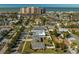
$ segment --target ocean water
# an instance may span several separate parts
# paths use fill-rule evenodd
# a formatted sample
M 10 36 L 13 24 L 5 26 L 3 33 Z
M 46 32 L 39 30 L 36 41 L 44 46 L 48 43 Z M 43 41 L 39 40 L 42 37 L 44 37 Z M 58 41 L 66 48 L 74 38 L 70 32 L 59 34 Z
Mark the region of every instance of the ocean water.
M 0 12 L 16 12 L 20 11 L 20 8 L 0 8 Z
M 68 11 L 72 11 L 79 12 L 79 8 L 77 7 L 78 8 L 72 7 L 74 8 L 70 7 L 66 8 L 68 7 L 55 7 L 51 8 L 53 7 L 49 7 L 45 9 L 48 11 L 66 11 L 64 12 Z
M 70 7 L 66 8 L 68 7 L 43 7 L 47 10 L 45 11 L 74 11 L 79 12 L 79 8 L 77 7 L 72 7 L 74 8 Z M 0 12 L 16 12 L 20 11 L 20 8 L 13 8 L 9 7 L 11 8 L 0 8 Z

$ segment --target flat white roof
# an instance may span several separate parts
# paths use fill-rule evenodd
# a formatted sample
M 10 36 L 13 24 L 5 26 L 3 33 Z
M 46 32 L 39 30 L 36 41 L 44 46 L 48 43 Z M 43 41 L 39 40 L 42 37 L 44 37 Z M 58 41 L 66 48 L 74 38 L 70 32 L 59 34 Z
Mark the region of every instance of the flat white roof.
M 59 31 L 68 31 L 68 29 L 64 28 L 59 28 Z
M 45 31 L 43 30 L 33 30 L 33 35 L 45 35 Z

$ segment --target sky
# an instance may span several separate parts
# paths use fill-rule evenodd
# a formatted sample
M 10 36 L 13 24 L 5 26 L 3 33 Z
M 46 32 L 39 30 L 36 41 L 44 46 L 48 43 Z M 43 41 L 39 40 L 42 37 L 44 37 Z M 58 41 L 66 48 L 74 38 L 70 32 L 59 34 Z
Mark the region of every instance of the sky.
M 0 7 L 79 7 L 79 4 L 0 4 Z

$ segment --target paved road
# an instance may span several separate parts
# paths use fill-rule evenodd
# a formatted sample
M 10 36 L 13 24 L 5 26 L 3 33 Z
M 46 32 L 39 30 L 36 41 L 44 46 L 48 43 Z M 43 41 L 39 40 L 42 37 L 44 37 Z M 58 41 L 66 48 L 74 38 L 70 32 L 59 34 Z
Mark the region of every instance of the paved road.
M 77 39 L 75 40 L 79 40 L 79 37 L 75 35 L 69 31 L 68 31 L 71 35 L 72 36 L 75 38 Z
M 27 33 L 23 32 L 21 32 L 21 34 L 19 38 L 20 39 L 16 39 L 21 41 L 17 44 L 16 45 L 18 46 L 11 49 L 16 51 L 12 52 L 10 53 L 12 54 L 19 54 L 18 50 L 22 43 L 22 41 L 25 41 L 25 38 L 23 37 L 26 37 Z M 17 42 L 18 42 L 18 41 L 17 40 Z
M 5 52 L 8 48 L 6 44 L 5 45 L 5 46 L 1 49 L 0 54 L 6 53 Z
M 0 54 L 4 54 L 8 48 L 7 43 L 10 43 L 12 39 L 8 40 L 6 40 L 5 44 L 6 43 L 4 47 L 0 50 Z M 14 37 L 16 34 L 16 33 L 12 36 Z
M 77 52 L 78 51 L 74 50 L 69 46 L 68 47 L 68 51 L 72 54 L 76 54 Z

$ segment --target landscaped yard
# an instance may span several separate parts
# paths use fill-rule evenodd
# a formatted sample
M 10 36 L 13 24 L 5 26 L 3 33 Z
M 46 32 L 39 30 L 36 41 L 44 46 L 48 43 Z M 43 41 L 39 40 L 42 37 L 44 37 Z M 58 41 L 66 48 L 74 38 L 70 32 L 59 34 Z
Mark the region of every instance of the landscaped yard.
M 75 32 L 72 33 L 78 36 L 79 36 L 79 31 Z
M 45 44 L 48 45 L 52 45 L 52 40 L 49 38 L 45 38 L 44 41 Z

